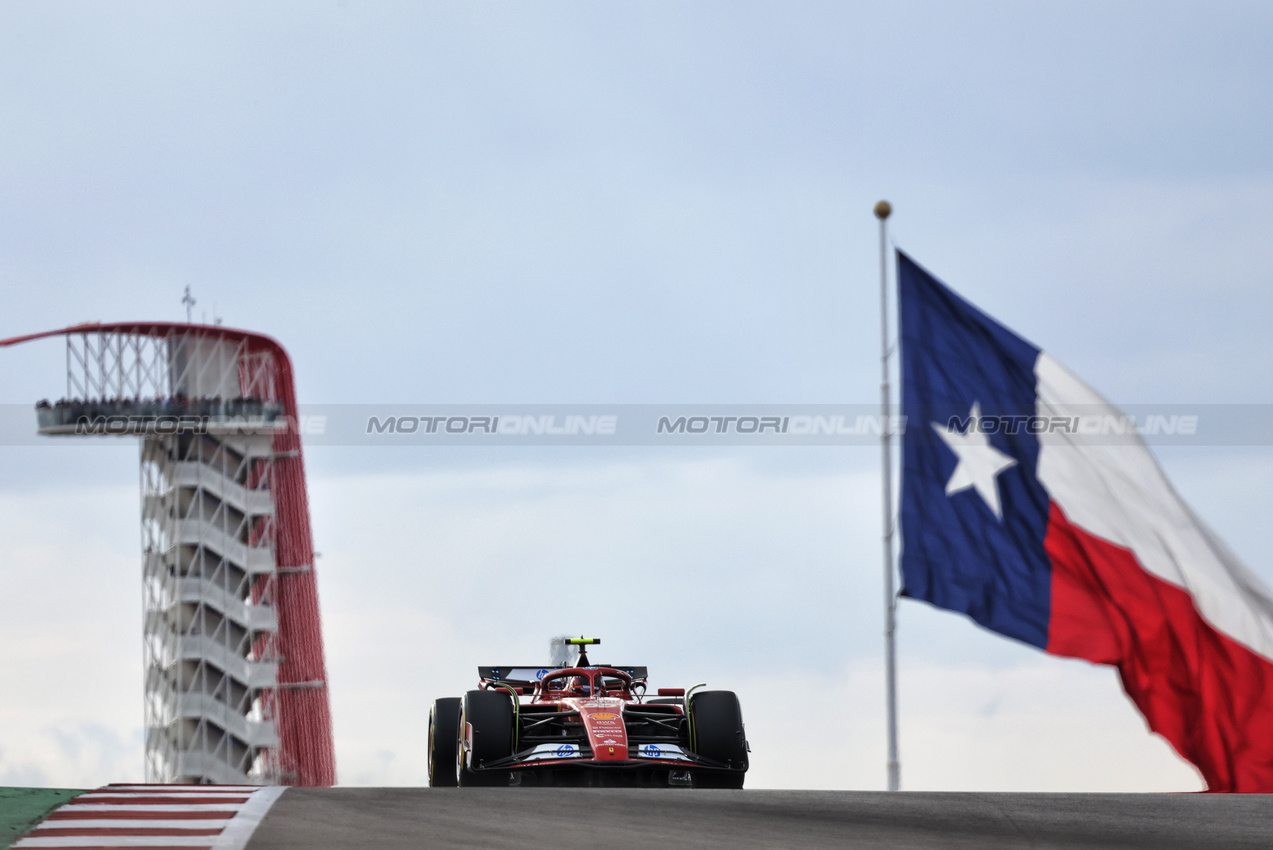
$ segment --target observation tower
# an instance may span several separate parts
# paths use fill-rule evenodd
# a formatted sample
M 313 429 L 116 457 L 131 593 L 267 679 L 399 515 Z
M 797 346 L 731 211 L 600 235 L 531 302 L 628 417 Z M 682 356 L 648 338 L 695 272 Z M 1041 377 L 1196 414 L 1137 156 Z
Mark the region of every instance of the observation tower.
M 335 783 L 335 763 L 308 505 L 291 362 L 281 345 L 264 335 L 216 326 L 170 323 L 88 324 L 0 341 L 0 347 L 60 335 L 66 340 L 66 392 L 61 401 L 36 405 L 38 433 L 56 437 L 136 436 L 140 442 L 142 577 L 144 608 L 145 765 L 147 782 L 327 786 Z

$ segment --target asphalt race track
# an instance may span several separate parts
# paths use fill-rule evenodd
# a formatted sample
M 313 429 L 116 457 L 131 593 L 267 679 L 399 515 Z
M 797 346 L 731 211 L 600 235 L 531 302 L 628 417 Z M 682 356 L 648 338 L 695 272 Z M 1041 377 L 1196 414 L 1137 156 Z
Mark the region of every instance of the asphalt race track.
M 741 790 L 520 789 L 292 788 L 277 801 L 247 845 L 247 850 L 321 850 L 325 848 L 643 848 L 888 848 L 904 850 L 923 848 L 1150 848 L 1154 850 L 1273 847 L 1273 795 L 913 793 Z

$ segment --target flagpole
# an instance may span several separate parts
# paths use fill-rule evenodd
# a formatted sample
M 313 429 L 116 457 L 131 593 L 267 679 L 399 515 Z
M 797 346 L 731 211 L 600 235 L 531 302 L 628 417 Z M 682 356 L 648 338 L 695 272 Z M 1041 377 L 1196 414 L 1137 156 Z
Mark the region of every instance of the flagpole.
M 880 247 L 881 362 L 882 370 L 881 396 L 882 403 L 883 495 L 883 525 L 885 620 L 885 660 L 888 752 L 887 770 L 889 791 L 898 791 L 900 787 L 900 765 L 898 749 L 896 682 L 895 624 L 896 609 L 894 583 L 891 454 L 891 424 L 889 370 L 887 266 L 887 220 L 892 211 L 891 205 L 884 199 L 874 206 L 874 213 L 879 221 Z

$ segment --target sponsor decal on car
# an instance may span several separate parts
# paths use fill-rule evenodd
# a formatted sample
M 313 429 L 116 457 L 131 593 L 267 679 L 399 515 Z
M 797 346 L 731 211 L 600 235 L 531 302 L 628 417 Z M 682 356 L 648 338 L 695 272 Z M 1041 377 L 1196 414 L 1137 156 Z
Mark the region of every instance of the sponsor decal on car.
M 590 714 L 590 719 L 597 721 L 614 721 L 619 719 L 619 715 L 611 713 L 601 712 Z
M 580 758 L 584 755 L 577 744 L 541 744 L 523 758 L 526 763 L 545 760 Z

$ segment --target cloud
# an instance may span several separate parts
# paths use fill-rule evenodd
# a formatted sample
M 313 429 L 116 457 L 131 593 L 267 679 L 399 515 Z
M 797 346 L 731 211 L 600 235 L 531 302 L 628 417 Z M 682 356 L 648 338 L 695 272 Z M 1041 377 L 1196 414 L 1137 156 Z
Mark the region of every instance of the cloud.
M 33 728 L 28 713 L 6 711 L 3 718 L 7 747 L 0 751 L 0 785 L 35 787 L 92 788 L 114 782 L 142 782 L 141 771 L 143 736 L 140 726 L 119 730 L 85 719 L 86 713 L 66 712 L 53 720 L 60 725 Z
M 1038 655 L 1031 664 L 1003 669 L 903 664 L 899 680 L 899 722 L 903 788 L 911 790 L 985 791 L 1189 791 L 1203 788 L 1198 774 L 1161 739 L 1148 734 L 1144 722 L 1119 688 L 1113 669 Z M 748 785 L 754 787 L 850 789 L 882 789 L 885 785 L 886 743 L 882 664 L 863 658 L 835 674 L 793 676 L 778 674 L 746 681 L 738 689 L 753 750 Z
M 6 683 L 6 697 L 0 704 L 0 770 L 11 780 L 68 787 L 91 787 L 111 781 L 142 780 L 141 719 L 142 710 L 140 569 L 137 536 L 138 509 L 135 485 L 79 488 L 72 485 L 63 489 L 22 495 L 0 494 L 0 612 L 0 675 Z

